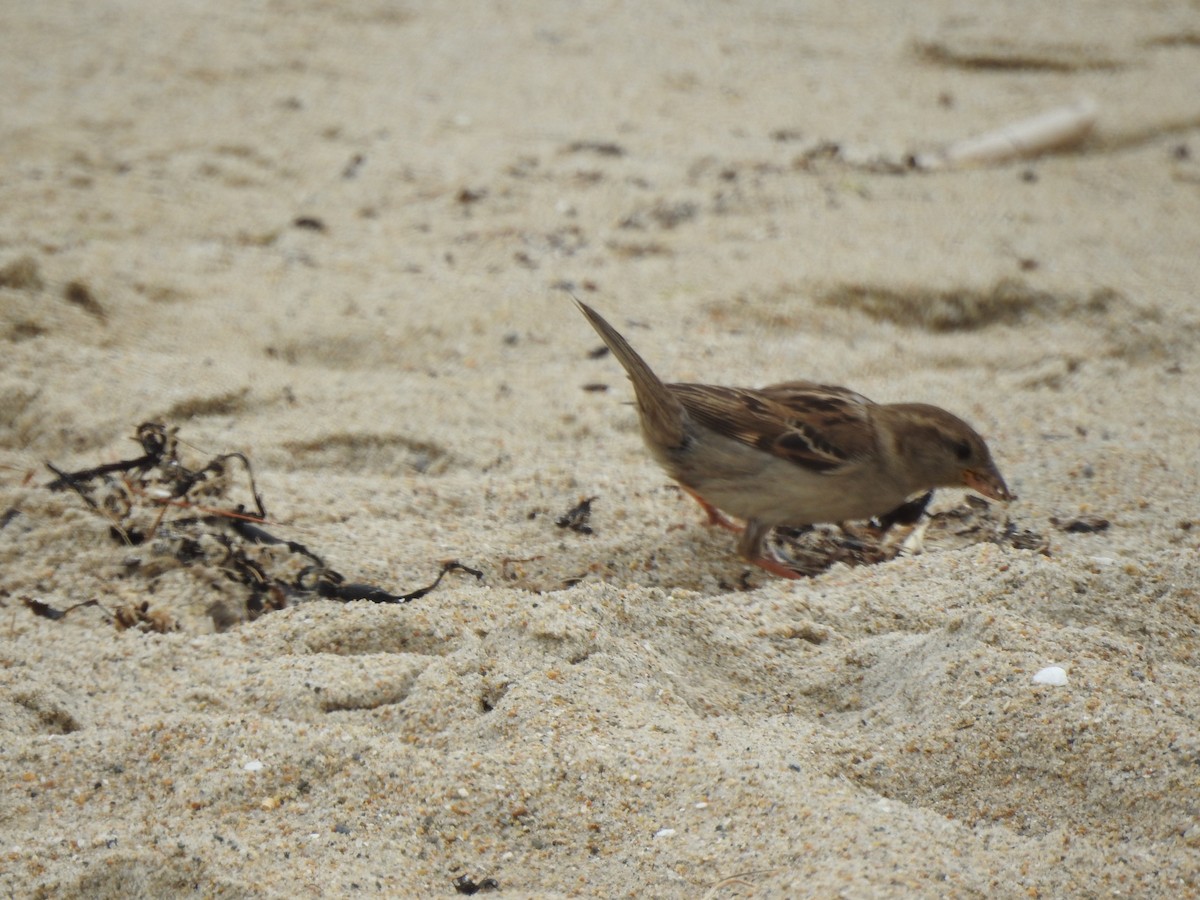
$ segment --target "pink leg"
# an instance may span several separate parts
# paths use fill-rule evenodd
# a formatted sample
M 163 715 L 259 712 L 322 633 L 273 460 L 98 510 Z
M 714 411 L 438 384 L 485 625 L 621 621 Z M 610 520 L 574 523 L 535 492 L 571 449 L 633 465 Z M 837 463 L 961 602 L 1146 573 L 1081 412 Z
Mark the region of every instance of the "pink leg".
M 747 561 L 777 576 L 790 579 L 799 579 L 804 577 L 801 573 L 774 559 L 762 556 Z
M 772 527 L 752 520 L 747 523 L 746 528 L 738 545 L 739 554 L 747 561 L 775 575 L 786 578 L 795 579 L 803 577 L 801 573 L 779 561 L 763 553 L 763 541 L 770 532 Z
M 736 533 L 743 532 L 743 527 L 733 522 L 696 492 L 682 485 L 684 491 L 699 503 L 707 515 L 708 525 L 715 525 Z

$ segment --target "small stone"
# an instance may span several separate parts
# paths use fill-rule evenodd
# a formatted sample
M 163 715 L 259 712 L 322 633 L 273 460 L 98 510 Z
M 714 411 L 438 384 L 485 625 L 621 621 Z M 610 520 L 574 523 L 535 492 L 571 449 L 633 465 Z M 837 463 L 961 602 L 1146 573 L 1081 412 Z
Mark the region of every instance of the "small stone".
M 1067 685 L 1068 681 L 1067 673 L 1064 668 L 1057 666 L 1049 666 L 1038 671 L 1033 677 L 1033 683 L 1038 684 L 1054 686 L 1063 686 Z

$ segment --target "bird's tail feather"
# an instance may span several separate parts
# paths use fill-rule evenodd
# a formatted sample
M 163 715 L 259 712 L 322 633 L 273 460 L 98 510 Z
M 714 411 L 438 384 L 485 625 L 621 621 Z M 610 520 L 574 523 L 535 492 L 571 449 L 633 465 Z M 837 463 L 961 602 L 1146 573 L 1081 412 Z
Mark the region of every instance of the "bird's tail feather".
M 634 387 L 642 427 L 650 441 L 664 448 L 681 447 L 685 441 L 685 410 L 680 402 L 624 338 L 601 315 L 578 299 L 573 297 L 579 308 L 626 371 Z

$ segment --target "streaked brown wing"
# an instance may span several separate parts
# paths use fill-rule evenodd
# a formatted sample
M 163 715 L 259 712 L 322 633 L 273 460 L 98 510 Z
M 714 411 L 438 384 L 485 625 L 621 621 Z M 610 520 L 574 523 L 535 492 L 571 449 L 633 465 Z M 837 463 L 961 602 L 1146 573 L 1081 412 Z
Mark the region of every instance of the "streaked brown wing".
M 831 473 L 874 451 L 874 433 L 869 414 L 872 403 L 866 397 L 845 389 L 806 382 L 789 382 L 755 390 L 692 384 L 673 384 L 668 386 L 694 419 L 714 431 L 816 472 Z

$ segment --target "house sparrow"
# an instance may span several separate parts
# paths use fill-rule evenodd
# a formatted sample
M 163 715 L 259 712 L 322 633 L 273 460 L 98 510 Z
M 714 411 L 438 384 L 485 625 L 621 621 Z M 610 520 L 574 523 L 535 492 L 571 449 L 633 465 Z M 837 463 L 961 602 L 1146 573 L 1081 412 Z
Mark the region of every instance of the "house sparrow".
M 794 578 L 799 574 L 766 552 L 764 541 L 774 526 L 802 526 L 885 516 L 899 509 L 912 495 L 939 487 L 966 487 L 999 502 L 1013 499 L 982 438 L 969 424 L 941 408 L 920 403 L 878 404 L 848 389 L 797 380 L 756 389 L 693 384 L 664 384 L 615 328 L 593 309 L 575 298 L 577 305 L 624 368 L 633 384 L 644 442 L 659 465 L 703 506 L 711 523 L 743 532 L 737 548 L 743 558 L 777 575 Z M 728 520 L 721 511 L 746 521 L 743 529 Z

